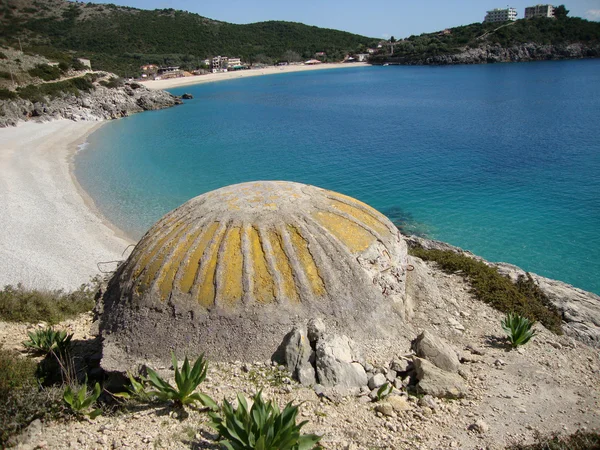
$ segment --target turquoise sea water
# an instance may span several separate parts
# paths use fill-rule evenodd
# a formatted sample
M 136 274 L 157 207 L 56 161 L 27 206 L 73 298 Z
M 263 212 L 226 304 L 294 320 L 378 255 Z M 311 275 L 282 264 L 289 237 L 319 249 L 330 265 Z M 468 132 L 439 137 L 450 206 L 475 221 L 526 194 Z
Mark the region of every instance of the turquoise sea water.
M 161 216 L 192 197 L 229 184 L 260 179 L 276 179 L 298 181 L 342 192 L 371 204 L 408 229 L 467 249 L 492 261 L 504 261 L 600 294 L 600 60 L 445 67 L 372 67 L 297 73 L 242 79 L 172 90 L 177 94 L 190 91 L 195 98 L 176 108 L 140 114 L 107 124 L 89 138 L 89 146 L 76 156 L 76 177 L 111 221 L 137 239 Z

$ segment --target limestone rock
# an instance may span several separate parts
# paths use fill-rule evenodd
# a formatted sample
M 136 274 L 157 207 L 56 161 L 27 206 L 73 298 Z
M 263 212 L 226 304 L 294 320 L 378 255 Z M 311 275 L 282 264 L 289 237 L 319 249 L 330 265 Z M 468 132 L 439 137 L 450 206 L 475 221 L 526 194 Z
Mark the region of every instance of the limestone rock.
M 310 359 L 314 360 L 314 352 L 311 347 L 305 332 L 299 328 L 294 328 L 285 338 L 283 344 L 283 358 L 286 366 L 294 378 L 304 385 L 311 385 L 316 383 L 315 372 Z
M 412 345 L 416 355 L 429 361 L 441 369 L 451 372 L 457 372 L 460 365 L 457 355 L 453 348 L 442 339 L 430 332 L 425 330 L 413 341 Z
M 385 416 L 390 417 L 394 416 L 394 410 L 391 404 L 386 402 L 387 403 L 380 403 L 375 406 L 375 411 L 384 415 Z
M 412 409 L 412 407 L 405 396 L 395 395 L 391 395 L 384 400 L 391 405 L 394 411 L 398 413 L 404 411 Z
M 125 83 L 122 87 L 108 88 L 96 83 L 95 89 L 86 92 L 82 91 L 79 96 L 71 94 L 56 98 L 34 103 L 28 100 L 17 100 L 0 102 L 0 127 L 15 126 L 19 121 L 27 120 L 46 121 L 60 119 L 65 119 L 77 121 L 95 121 L 115 119 L 143 111 L 160 109 L 174 106 L 183 103 L 180 99 L 165 91 L 149 89 L 136 83 Z
M 377 389 L 387 382 L 386 377 L 386 376 L 381 373 L 379 373 L 370 377 L 368 381 L 368 385 L 369 389 Z
M 367 375 L 363 366 L 359 363 L 362 359 L 356 348 L 354 343 L 346 336 L 337 336 L 329 335 L 318 341 L 316 349 L 316 370 L 319 383 L 325 386 L 360 387 L 367 385 L 368 381 Z
M 417 387 L 418 392 L 440 398 L 461 398 L 467 395 L 468 390 L 462 378 L 457 374 L 445 371 L 441 369 L 424 359 L 419 358 L 415 358 L 414 363 L 418 382 Z

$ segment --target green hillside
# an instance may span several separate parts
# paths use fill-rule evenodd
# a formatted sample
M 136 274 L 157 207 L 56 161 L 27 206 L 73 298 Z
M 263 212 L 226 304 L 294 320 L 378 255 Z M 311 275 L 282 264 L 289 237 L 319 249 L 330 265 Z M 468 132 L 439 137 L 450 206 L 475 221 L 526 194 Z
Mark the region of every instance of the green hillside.
M 566 45 L 574 43 L 582 43 L 588 45 L 594 45 L 600 42 L 600 23 L 586 20 L 580 18 L 564 16 L 556 19 L 539 18 L 533 19 L 522 19 L 514 22 L 500 23 L 474 23 L 469 25 L 452 28 L 444 32 L 429 33 L 411 37 L 393 44 L 393 57 L 408 62 L 414 61 L 418 63 L 427 58 L 446 55 L 458 54 L 469 48 L 473 49 L 489 45 L 498 45 L 505 48 L 526 44 L 553 45 Z M 390 54 L 390 47 L 386 52 L 373 58 L 373 62 L 389 60 Z
M 63 0 L 3 0 L 0 12 L 0 33 L 6 45 L 16 46 L 18 36 L 30 50 L 46 56 L 52 49 L 73 51 L 79 56 L 86 56 L 94 60 L 94 68 L 132 75 L 145 63 L 178 64 L 190 69 L 195 68 L 200 60 L 217 55 L 237 56 L 248 62 L 276 60 L 295 53 L 299 58 L 312 58 L 316 52 L 325 51 L 330 61 L 340 61 L 348 51 L 376 43 L 375 39 L 340 31 L 309 26 L 298 23 L 273 21 L 242 25 L 216 21 L 191 13 L 169 9 L 150 11 L 112 5 L 104 5 L 89 3 L 74 3 Z

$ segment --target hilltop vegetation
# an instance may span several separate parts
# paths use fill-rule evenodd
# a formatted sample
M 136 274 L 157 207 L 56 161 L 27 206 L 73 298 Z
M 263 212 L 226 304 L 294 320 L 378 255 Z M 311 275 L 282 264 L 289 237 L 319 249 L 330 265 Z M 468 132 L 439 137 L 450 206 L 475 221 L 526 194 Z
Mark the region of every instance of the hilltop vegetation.
M 89 3 L 72 3 L 65 0 L 6 0 L 0 11 L 0 29 L 5 45 L 17 46 L 16 38 L 20 37 L 26 44 L 27 50 L 49 57 L 48 51 L 73 51 L 76 55 L 92 58 L 95 69 L 111 71 L 123 75 L 135 75 L 142 64 L 148 63 L 181 65 L 189 69 L 199 66 L 202 59 L 218 55 L 239 56 L 246 62 L 277 60 L 287 52 L 293 52 L 304 58 L 312 58 L 316 52 L 326 52 L 328 60 L 339 61 L 349 52 L 359 47 L 375 44 L 374 39 L 345 32 L 289 22 L 273 21 L 242 25 L 216 21 L 191 13 L 169 9 L 151 11 L 113 5 L 104 5 Z
M 428 33 L 410 37 L 404 40 L 395 42 L 393 46 L 393 55 L 390 55 L 390 46 L 384 54 L 376 55 L 374 62 L 382 62 L 389 61 L 409 63 L 421 63 L 428 58 L 459 54 L 469 50 L 481 48 L 488 46 L 498 46 L 506 48 L 529 44 L 533 44 L 541 46 L 563 46 L 573 44 L 583 44 L 592 47 L 600 45 L 600 23 L 588 21 L 580 18 L 571 18 L 566 16 L 556 19 L 539 18 L 533 19 L 522 19 L 514 22 L 500 23 L 475 23 L 450 29 L 445 32 Z

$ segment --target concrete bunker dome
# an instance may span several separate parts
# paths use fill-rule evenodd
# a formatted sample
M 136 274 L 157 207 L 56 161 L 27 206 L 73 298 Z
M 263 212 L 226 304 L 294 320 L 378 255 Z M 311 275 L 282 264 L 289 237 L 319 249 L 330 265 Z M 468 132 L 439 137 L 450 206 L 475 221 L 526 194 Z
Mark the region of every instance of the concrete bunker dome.
M 103 368 L 110 370 L 124 370 L 146 361 L 169 360 L 171 349 L 195 355 L 205 352 L 209 358 L 219 360 L 263 360 L 271 356 L 284 336 L 294 324 L 318 317 L 356 340 L 389 336 L 391 327 L 398 327 L 410 308 L 405 301 L 407 247 L 398 230 L 384 215 L 356 199 L 313 186 L 284 181 L 259 181 L 228 186 L 196 197 L 164 216 L 149 230 L 114 276 L 103 298 L 100 325 L 103 341 Z

